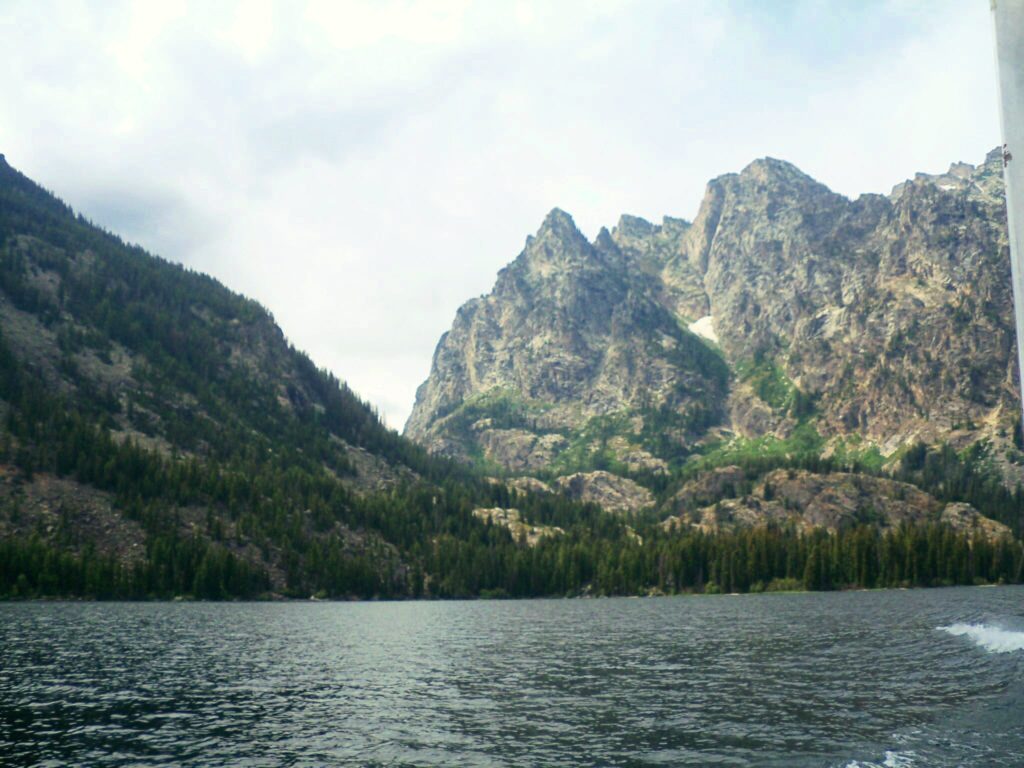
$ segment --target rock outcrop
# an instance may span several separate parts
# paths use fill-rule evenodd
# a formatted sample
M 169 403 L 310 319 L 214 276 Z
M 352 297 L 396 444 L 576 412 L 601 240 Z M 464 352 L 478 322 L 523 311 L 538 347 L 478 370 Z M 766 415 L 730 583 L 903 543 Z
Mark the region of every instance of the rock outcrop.
M 768 158 L 711 181 L 693 224 L 667 217 L 660 226 L 628 215 L 589 243 L 563 211 L 553 210 L 516 260 L 500 272 L 492 293 L 466 303 L 438 345 L 429 378 L 421 387 L 405 433 L 433 451 L 520 473 L 568 474 L 604 470 L 642 482 L 680 467 L 690 455 L 725 437 L 788 439 L 801 424 L 827 444 L 851 439 L 888 457 L 912 442 L 964 446 L 985 438 L 1008 485 L 1024 478 L 1011 442 L 1018 392 L 1001 163 L 995 151 L 979 167 L 957 162 L 944 175 L 919 175 L 895 187 L 891 195 L 866 194 L 853 201 L 837 194 L 788 163 Z
M 495 508 L 478 508 L 473 510 L 473 515 L 479 519 L 508 529 L 514 540 L 523 542 L 526 546 L 533 547 L 537 546 L 543 539 L 564 534 L 564 529 L 554 526 L 531 524 L 523 520 L 519 511 L 513 508 Z
M 819 529 L 835 532 L 862 525 L 874 525 L 883 529 L 909 524 L 940 521 L 960 532 L 990 540 L 1012 536 L 1007 526 L 985 517 L 968 504 L 956 503 L 944 505 L 932 496 L 912 485 L 894 480 L 848 473 L 817 474 L 801 470 L 777 470 L 767 474 L 750 493 L 721 498 L 712 504 L 702 505 L 707 496 L 695 495 L 685 504 L 677 495 L 675 514 L 664 521 L 663 526 L 668 530 L 690 527 L 709 533 L 767 524 L 792 525 L 804 531 Z M 726 496 L 734 487 L 724 483 L 720 487 Z
M 588 473 L 579 473 L 558 478 L 557 485 L 568 498 L 579 501 L 598 504 L 606 511 L 616 513 L 626 513 L 637 512 L 653 505 L 655 500 L 653 495 L 648 489 L 629 479 L 604 471 L 595 471 Z
M 677 221 L 658 228 L 630 218 L 612 234 L 605 230 L 590 244 L 565 212 L 553 210 L 514 263 L 502 270 L 492 293 L 463 305 L 435 352 L 431 377 L 418 389 L 416 405 L 404 432 L 433 451 L 464 457 L 477 455 L 515 471 L 548 469 L 569 453 L 577 456 L 560 464 L 567 470 L 587 467 L 577 460 L 607 451 L 607 436 L 628 434 L 632 438 L 618 451 L 636 462 L 655 458 L 641 436 L 660 412 L 672 423 L 673 441 L 681 446 L 708 422 L 723 417 L 728 372 L 720 356 L 682 326 L 676 315 L 666 307 L 660 272 L 668 253 L 674 253 L 685 224 Z
M 958 426 L 984 422 L 1015 397 L 1012 313 L 1001 164 L 994 153 L 978 168 L 960 162 L 942 176 L 921 175 L 895 188 L 893 196 L 864 195 L 853 202 L 833 193 L 785 162 L 767 159 L 711 182 L 696 220 L 682 246 L 691 265 L 702 270 L 718 341 L 733 367 L 752 361 L 773 366 L 790 384 L 815 399 L 823 433 L 862 433 L 890 451 L 913 437 L 936 442 Z M 772 426 L 770 420 L 750 417 L 750 408 L 740 408 L 740 431 L 756 433 Z

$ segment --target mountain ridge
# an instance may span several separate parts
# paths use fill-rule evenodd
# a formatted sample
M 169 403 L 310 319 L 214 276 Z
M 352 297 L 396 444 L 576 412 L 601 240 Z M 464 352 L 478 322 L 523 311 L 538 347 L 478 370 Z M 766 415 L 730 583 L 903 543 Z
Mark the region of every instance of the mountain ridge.
M 464 509 L 470 499 L 493 504 L 495 492 L 460 467 L 431 457 L 384 426 L 374 411 L 341 382 L 293 347 L 266 309 L 208 277 L 151 255 L 93 226 L 65 204 L 5 163 L 0 169 L 0 541 L 9 547 L 0 592 L 30 578 L 21 591 L 130 597 L 191 594 L 202 597 L 288 595 L 410 596 L 464 590 L 419 549 L 442 533 L 461 542 L 473 532 L 484 541 L 514 543 L 486 531 Z
M 668 217 L 671 228 L 625 214 L 611 231 L 603 227 L 591 244 L 591 270 L 539 273 L 540 287 L 508 282 L 506 272 L 530 257 L 535 238 L 499 276 L 491 293 L 460 307 L 455 325 L 441 339 L 404 433 L 434 452 L 476 462 L 494 471 L 546 475 L 551 467 L 566 474 L 618 466 L 621 476 L 634 476 L 637 456 L 649 468 L 686 464 L 721 441 L 793 440 L 813 433 L 816 455 L 828 457 L 852 441 L 893 469 L 908 446 L 951 441 L 962 448 L 981 439 L 993 446 L 991 464 L 1011 488 L 1024 477 L 1013 437 L 1018 394 L 1000 158 L 996 149 L 978 166 L 957 162 L 944 174 L 920 174 L 895 186 L 892 195 L 864 194 L 852 200 L 832 191 L 786 161 L 766 157 L 709 181 L 693 223 Z M 566 326 L 593 327 L 617 320 L 617 338 L 628 339 L 632 357 L 616 360 L 615 334 L 607 332 L 581 348 L 567 343 L 528 359 L 533 370 L 558 367 L 586 380 L 588 394 L 603 393 L 602 407 L 594 407 L 570 385 L 541 392 L 510 372 L 525 364 L 508 337 L 543 338 Z M 691 398 L 670 398 L 666 388 L 644 386 L 651 403 L 587 378 L 591 369 L 601 366 L 605 380 L 639 380 L 638 371 L 663 370 L 662 380 L 680 381 L 709 373 L 717 358 L 727 367 L 727 386 L 691 387 Z M 695 338 L 706 353 L 681 366 L 668 359 L 667 347 Z M 570 228 L 571 216 L 556 208 L 539 229 L 549 263 L 564 254 L 550 254 L 549 219 Z M 701 409 L 702 418 L 680 420 L 684 402 Z M 572 250 L 578 258 L 586 239 L 572 227 Z M 615 312 L 631 302 L 639 311 Z
M 840 473 L 875 471 L 851 442 L 821 456 L 821 437 L 807 420 L 815 409 L 791 387 L 778 364 L 752 368 L 742 385 L 785 411 L 769 414 L 784 426 L 755 446 L 708 439 L 725 433 L 736 372 L 704 327 L 675 311 L 698 301 L 692 267 L 678 248 L 693 228 L 674 218 L 650 227 L 629 218 L 590 244 L 564 212 L 553 212 L 547 226 L 502 274 L 500 293 L 467 303 L 435 360 L 462 365 L 468 381 L 424 386 L 449 409 L 439 419 L 452 434 L 439 432 L 478 467 L 435 456 L 392 431 L 347 386 L 292 346 L 267 309 L 205 276 L 158 258 L 94 227 L 51 194 L 5 164 L 0 167 L 0 598 L 55 596 L 108 599 L 515 597 L 759 590 L 800 583 L 809 588 L 1019 581 L 1024 554 L 1013 538 L 1024 500 L 992 480 L 984 445 L 967 453 L 916 445 L 902 458 L 899 481 L 921 488 L 920 505 L 888 503 L 871 512 L 872 488 L 893 487 L 867 478 L 851 486 Z M 779 488 L 787 501 L 766 498 L 764 477 L 777 470 L 798 473 Z M 835 488 L 834 503 L 824 507 L 807 502 L 808 487 Z M 544 478 L 515 477 L 492 460 L 497 454 Z M 729 516 L 729 523 L 704 532 L 701 521 Z M 854 552 L 878 566 L 850 569 Z M 668 515 L 688 522 L 675 528 L 661 524 Z M 473 354 L 459 357 L 457 344 L 469 344 Z M 777 520 L 750 513 L 773 509 Z

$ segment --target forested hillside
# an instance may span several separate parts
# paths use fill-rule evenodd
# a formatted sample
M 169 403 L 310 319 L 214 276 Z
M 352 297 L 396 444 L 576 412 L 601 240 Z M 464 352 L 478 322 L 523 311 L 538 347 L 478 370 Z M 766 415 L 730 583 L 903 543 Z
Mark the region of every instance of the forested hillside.
M 68 207 L 3 162 L 0 166 L 0 456 L 0 535 L 10 548 L 2 568 L 13 584 L 46 573 L 34 590 L 136 595 L 254 595 L 271 591 L 292 594 L 406 595 L 445 587 L 426 578 L 424 549 L 440 536 L 498 538 L 470 515 L 474 506 L 500 500 L 498 491 L 450 462 L 436 459 L 390 430 L 348 388 L 289 345 L 267 310 L 207 277 L 149 255 L 75 216 Z
M 706 530 L 604 511 L 586 496 L 486 478 L 478 469 L 435 456 L 383 426 L 373 411 L 344 385 L 291 346 L 267 310 L 207 277 L 144 252 L 97 228 L 0 159 L 0 597 L 79 596 L 96 598 L 359 597 L 598 594 L 947 583 L 1020 579 L 1021 549 L 1005 529 L 984 526 L 972 508 L 953 521 L 938 514 L 952 500 L 1004 508 L 1006 521 L 1020 512 L 1021 496 L 990 482 L 959 456 L 923 447 L 905 463 L 904 479 L 927 490 L 931 512 L 899 519 L 855 515 L 807 535 L 785 521 L 758 529 L 724 523 Z M 670 384 L 684 410 L 699 392 L 718 392 L 725 382 L 712 354 L 681 332 L 679 354 L 708 363 L 706 375 Z M 826 474 L 846 466 L 795 453 L 762 460 Z M 762 473 L 740 457 L 731 491 L 751 489 Z M 634 318 L 655 310 L 642 302 L 627 306 Z M 675 513 L 686 514 L 697 503 L 679 499 Z M 727 495 L 710 493 L 699 502 L 715 506 Z

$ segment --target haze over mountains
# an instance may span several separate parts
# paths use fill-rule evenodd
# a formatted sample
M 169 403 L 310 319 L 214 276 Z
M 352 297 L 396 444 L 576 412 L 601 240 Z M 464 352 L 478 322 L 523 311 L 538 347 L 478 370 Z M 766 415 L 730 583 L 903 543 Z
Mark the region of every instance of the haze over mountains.
M 1016 385 L 1000 168 L 992 155 L 978 168 L 957 164 L 943 177 L 919 177 L 884 196 L 843 199 L 782 161 L 764 160 L 712 181 L 694 223 L 667 218 L 658 226 L 630 216 L 589 243 L 565 212 L 553 210 L 489 295 L 466 303 L 440 344 L 403 438 L 388 429 L 357 395 L 290 345 L 268 311 L 207 277 L 149 255 L 94 227 L 0 159 L 0 595 L 119 597 L 351 596 L 366 597 L 604 594 L 972 582 L 1021 579 L 1019 468 L 1024 457 L 1014 439 Z

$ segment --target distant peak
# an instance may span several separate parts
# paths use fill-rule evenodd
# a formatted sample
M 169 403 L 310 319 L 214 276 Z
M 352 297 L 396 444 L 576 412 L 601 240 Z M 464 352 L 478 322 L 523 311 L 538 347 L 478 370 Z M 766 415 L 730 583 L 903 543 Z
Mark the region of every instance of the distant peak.
M 652 235 L 658 228 L 656 225 L 640 217 L 627 214 L 622 214 L 615 228 L 617 234 L 633 237 L 642 237 Z
M 976 171 L 975 166 L 969 163 L 959 161 L 951 164 L 946 174 L 952 176 L 967 179 Z
M 606 227 L 602 226 L 595 240 L 595 244 L 600 250 L 612 249 L 616 247 L 616 245 L 612 235 Z
M 666 232 L 671 233 L 682 232 L 689 228 L 691 224 L 688 220 L 676 217 L 668 216 L 663 216 L 661 228 Z
M 932 186 L 946 192 L 957 191 L 974 188 L 981 189 L 986 185 L 982 181 L 979 187 L 979 180 L 994 173 L 1001 177 L 1003 162 L 1002 147 L 997 147 L 988 152 L 983 162 L 977 166 L 961 161 L 953 162 L 945 173 L 934 174 L 917 171 L 912 179 L 908 179 L 895 185 L 889 194 L 890 200 L 898 200 L 912 186 Z
M 770 157 L 765 157 L 753 161 L 742 170 L 738 177 L 741 186 L 750 186 L 763 189 L 769 196 L 776 197 L 780 196 L 801 199 L 809 195 L 834 194 L 828 187 L 804 172 L 790 162 Z M 723 176 L 720 181 L 727 181 Z
M 577 227 L 572 217 L 566 212 L 559 208 L 554 208 L 546 216 L 535 237 L 531 236 L 527 240 L 528 244 L 536 240 L 554 240 L 564 242 L 586 241 L 586 239 Z
M 553 208 L 546 216 L 536 234 L 527 236 L 526 241 L 527 252 L 542 245 L 547 248 L 553 247 L 557 250 L 568 248 L 578 251 L 582 248 L 590 247 L 588 241 L 576 226 L 571 216 L 561 208 Z
M 570 214 L 559 208 L 555 207 L 547 214 L 542 225 L 542 229 L 561 228 L 566 228 L 577 229 L 573 219 Z
M 790 162 L 770 157 L 763 157 L 753 161 L 741 171 L 741 177 L 747 177 L 751 176 L 764 178 L 769 177 L 796 177 L 810 179 L 810 177 Z

